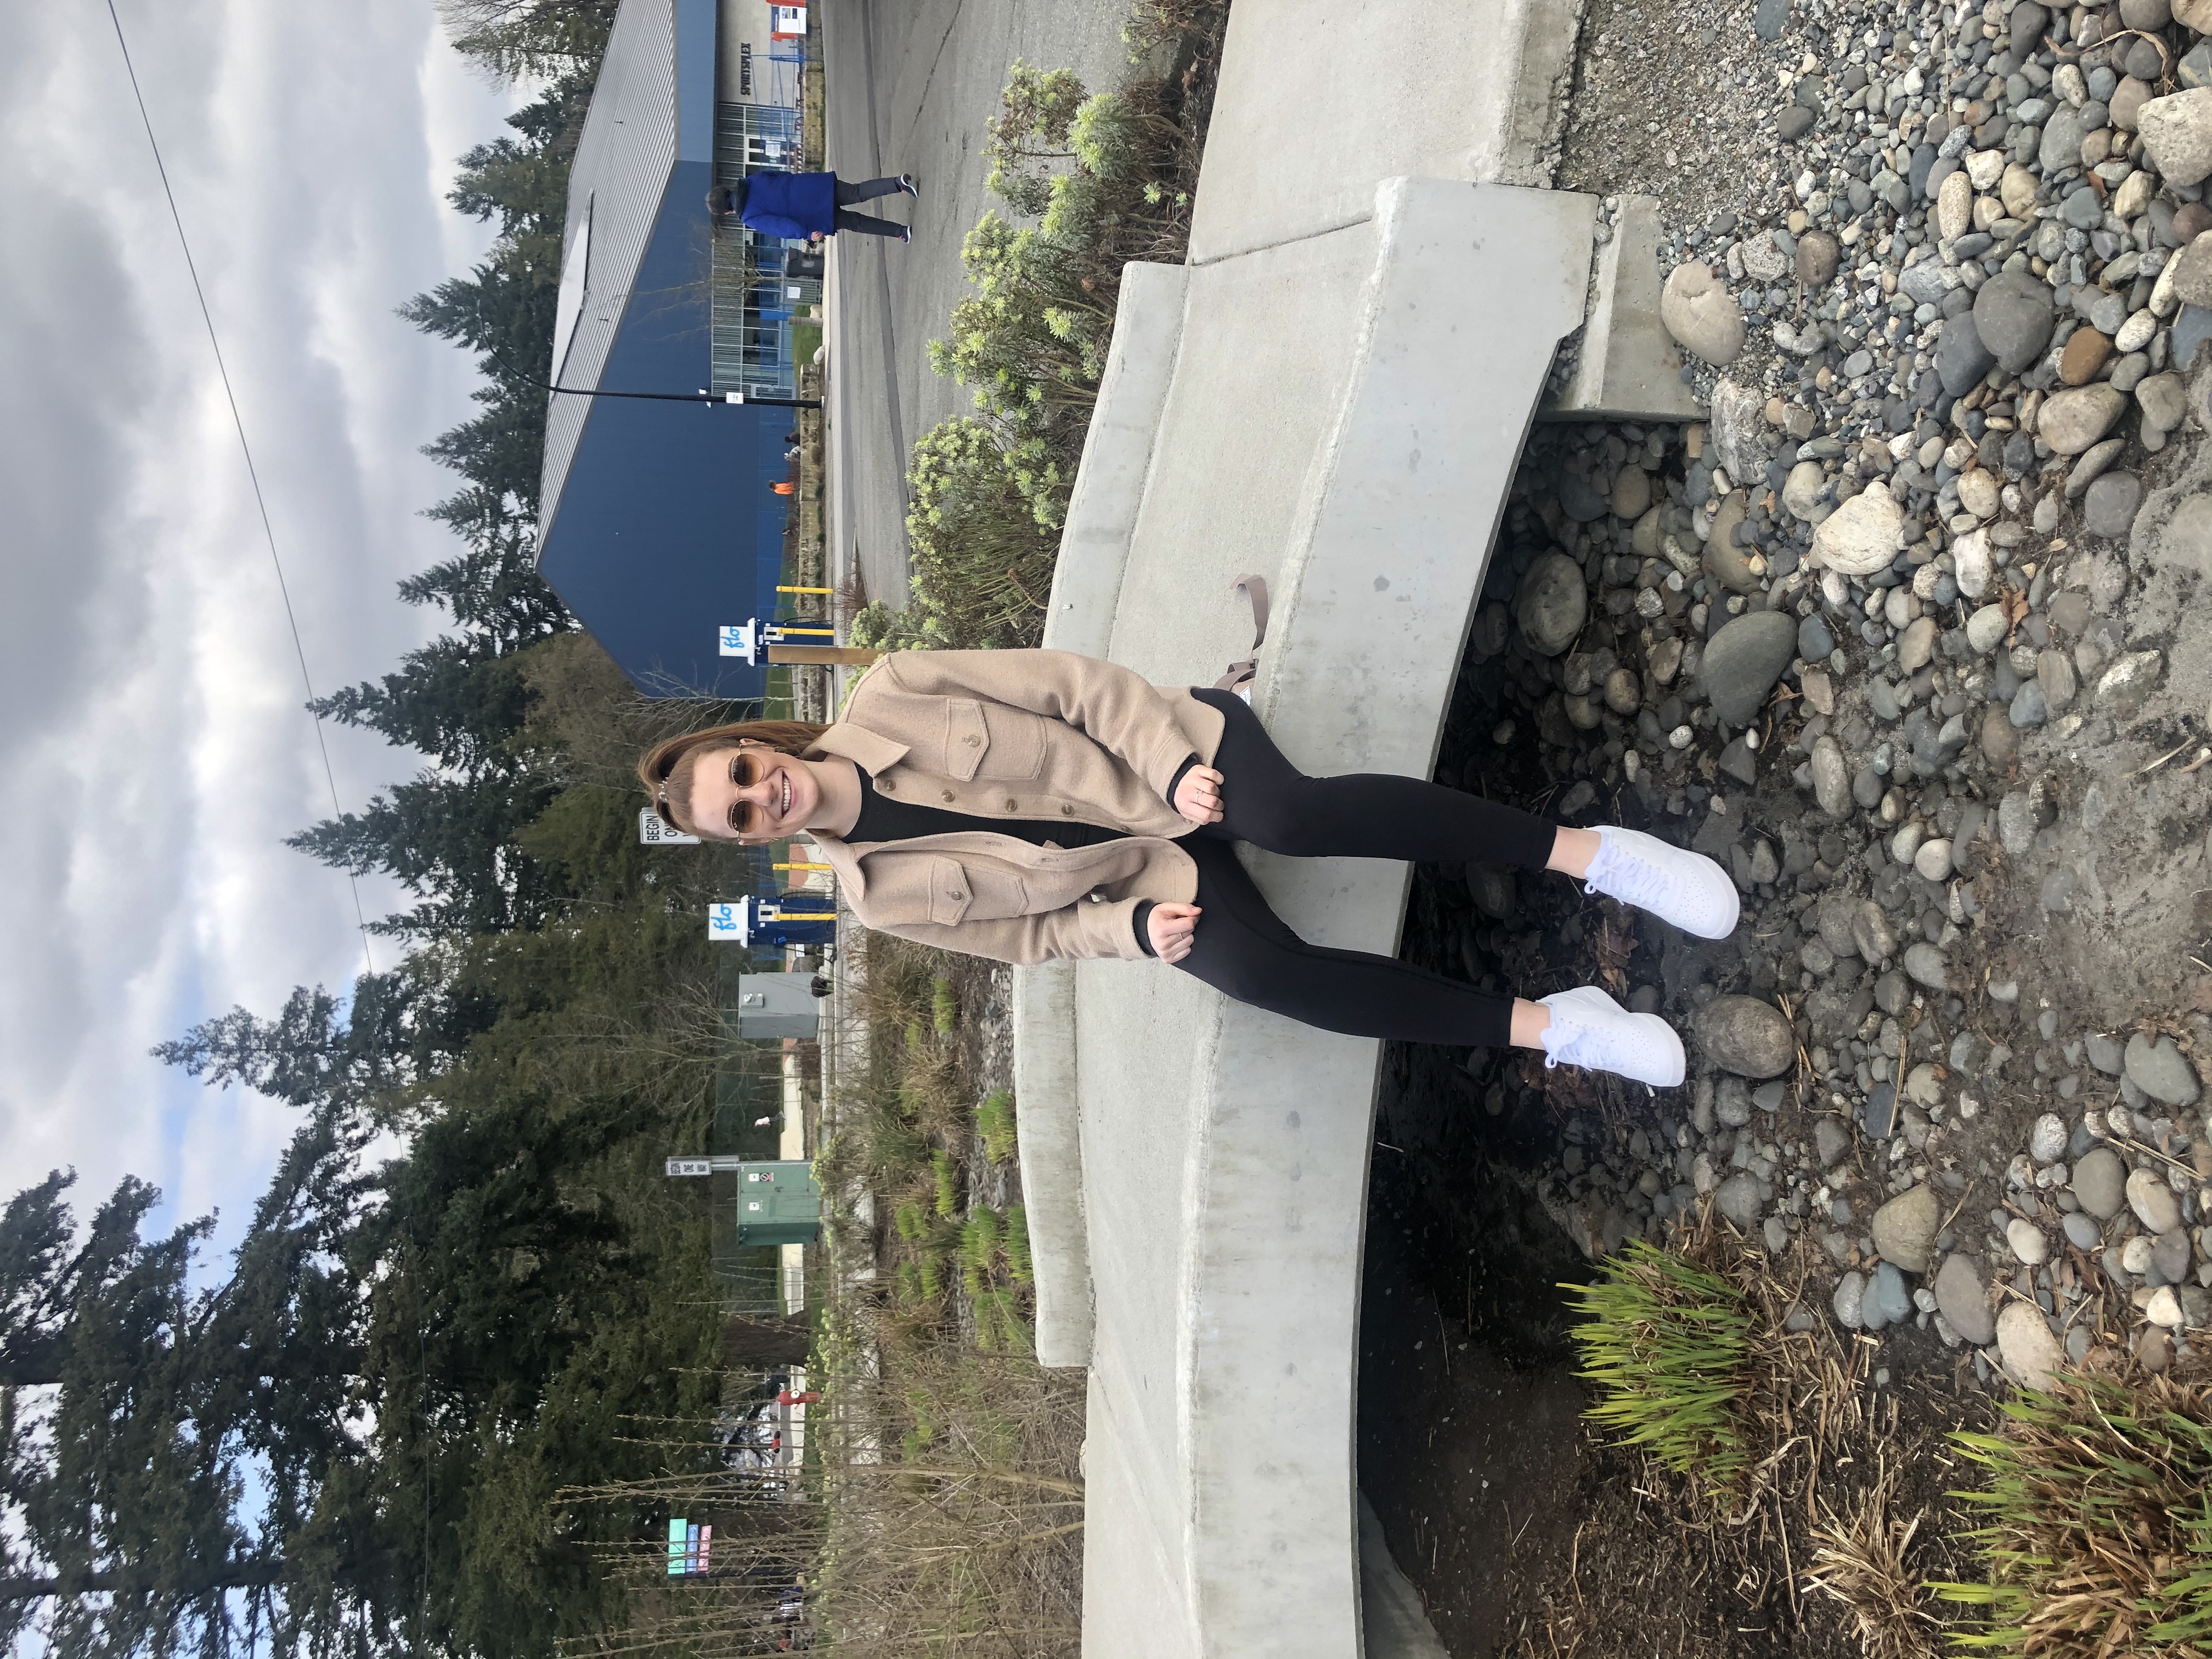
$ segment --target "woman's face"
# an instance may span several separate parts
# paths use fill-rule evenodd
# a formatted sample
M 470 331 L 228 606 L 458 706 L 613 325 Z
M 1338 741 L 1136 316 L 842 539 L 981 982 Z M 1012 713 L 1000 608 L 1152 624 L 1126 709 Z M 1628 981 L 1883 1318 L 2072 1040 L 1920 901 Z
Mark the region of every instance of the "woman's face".
M 803 830 L 821 803 L 819 785 L 811 769 L 802 760 L 757 744 L 718 747 L 700 754 L 693 767 L 689 815 L 702 836 L 711 839 L 760 842 L 787 838 Z

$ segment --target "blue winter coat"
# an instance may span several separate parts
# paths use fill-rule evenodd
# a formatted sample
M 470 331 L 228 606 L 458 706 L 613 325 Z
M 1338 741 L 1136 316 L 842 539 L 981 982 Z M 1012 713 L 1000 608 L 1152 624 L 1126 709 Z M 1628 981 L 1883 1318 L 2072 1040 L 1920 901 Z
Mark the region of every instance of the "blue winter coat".
M 759 172 L 746 175 L 746 194 L 740 216 L 744 225 L 768 235 L 801 240 L 814 234 L 835 234 L 835 173 Z

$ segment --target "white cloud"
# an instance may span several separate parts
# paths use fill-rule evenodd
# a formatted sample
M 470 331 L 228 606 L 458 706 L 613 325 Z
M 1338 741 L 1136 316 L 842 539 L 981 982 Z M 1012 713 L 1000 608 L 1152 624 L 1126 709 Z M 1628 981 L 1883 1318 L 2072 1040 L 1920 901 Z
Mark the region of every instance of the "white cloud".
M 292 1126 L 283 1108 L 207 1092 L 161 1067 L 148 1047 L 234 1003 L 272 1012 L 295 982 L 349 983 L 362 958 L 346 879 L 281 844 L 330 805 L 275 574 L 213 362 L 104 6 L 0 9 L 0 1142 L 9 1193 L 59 1163 L 77 1166 L 87 1206 L 127 1170 L 161 1184 L 183 1214 L 221 1205 L 231 1239 Z M 318 690 L 383 672 L 439 619 L 398 603 L 394 582 L 454 550 L 448 534 L 418 514 L 453 484 L 417 447 L 471 410 L 468 359 L 394 317 L 395 304 L 481 257 L 489 232 L 442 204 L 456 153 L 497 133 L 514 95 L 484 86 L 436 39 L 430 6 L 307 7 L 277 0 L 118 0 L 246 422 Z M 341 798 L 354 807 L 416 763 L 367 735 L 333 728 L 328 735 Z M 401 902 L 386 884 L 363 884 L 372 918 Z

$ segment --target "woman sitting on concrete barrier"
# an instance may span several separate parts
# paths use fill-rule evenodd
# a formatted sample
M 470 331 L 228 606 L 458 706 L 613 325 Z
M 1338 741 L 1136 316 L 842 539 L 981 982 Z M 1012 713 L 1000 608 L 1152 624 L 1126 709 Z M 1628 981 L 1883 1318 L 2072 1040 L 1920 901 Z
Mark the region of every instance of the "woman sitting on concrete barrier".
M 858 680 L 836 725 L 765 720 L 720 726 L 662 742 L 641 761 L 641 776 L 662 818 L 681 831 L 754 843 L 806 833 L 836 871 L 845 898 L 865 925 L 927 945 L 1018 964 L 1073 957 L 1155 957 L 1240 1000 L 1328 1030 L 1413 1042 L 1542 1048 L 1549 1064 L 1572 1064 L 1670 1087 L 1684 1078 L 1683 1045 L 1660 1017 L 1626 1012 L 1597 987 L 1577 987 L 1535 1001 L 1503 997 L 1389 957 L 1310 945 L 1275 915 L 1232 850 L 1237 840 L 1282 854 L 1480 862 L 1556 871 L 1704 938 L 1726 938 L 1739 915 L 1735 884 L 1714 861 L 1624 828 L 1571 829 L 1437 784 L 1391 775 L 1304 777 L 1279 752 L 1245 701 L 1227 690 L 1158 688 L 1119 665 L 1059 651 L 896 652 Z

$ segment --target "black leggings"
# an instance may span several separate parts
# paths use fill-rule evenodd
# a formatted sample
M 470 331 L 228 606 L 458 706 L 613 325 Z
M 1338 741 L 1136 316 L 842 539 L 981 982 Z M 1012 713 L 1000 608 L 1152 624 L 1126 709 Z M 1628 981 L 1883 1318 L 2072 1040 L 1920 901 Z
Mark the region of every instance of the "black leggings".
M 894 177 L 851 183 L 838 179 L 834 185 L 834 198 L 837 210 L 833 218 L 837 231 L 881 236 L 902 235 L 906 228 L 896 222 L 872 216 L 842 210 L 852 204 L 897 194 L 901 189 L 899 179 Z
M 1223 819 L 1180 840 L 1197 864 L 1199 917 L 1190 952 L 1175 964 L 1227 996 L 1323 1030 L 1382 1039 L 1464 1046 L 1504 1047 L 1509 1041 L 1511 1000 L 1383 956 L 1315 946 L 1277 918 L 1232 849 L 1235 840 L 1294 857 L 1344 855 L 1433 862 L 1472 862 L 1542 869 L 1550 858 L 1557 826 L 1546 819 L 1425 781 L 1386 775 L 1307 778 L 1280 754 L 1249 706 L 1232 693 L 1202 689 L 1194 695 L 1224 714 L 1226 726 L 1213 765 L 1223 775 Z

